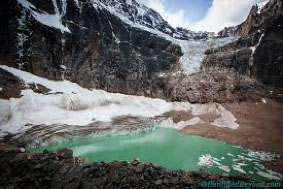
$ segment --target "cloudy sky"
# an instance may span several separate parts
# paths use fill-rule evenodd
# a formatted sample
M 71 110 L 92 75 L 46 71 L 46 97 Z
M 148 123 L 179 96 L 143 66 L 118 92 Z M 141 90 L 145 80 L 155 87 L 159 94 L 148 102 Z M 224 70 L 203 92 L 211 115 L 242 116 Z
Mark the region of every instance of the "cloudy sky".
M 166 21 L 167 20 L 173 27 L 181 26 L 189 29 L 201 31 L 212 31 L 216 32 L 221 30 L 226 26 L 232 26 L 237 25 L 244 21 L 253 5 L 260 2 L 264 1 L 266 0 L 137 0 L 150 7 L 154 9 L 160 13 Z

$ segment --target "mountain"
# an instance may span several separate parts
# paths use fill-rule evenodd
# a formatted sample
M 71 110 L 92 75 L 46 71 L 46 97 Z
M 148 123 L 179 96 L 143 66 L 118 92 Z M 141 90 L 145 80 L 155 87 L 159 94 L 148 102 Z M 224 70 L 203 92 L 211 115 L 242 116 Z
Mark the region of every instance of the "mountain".
M 181 28 L 172 28 L 156 11 L 150 9 L 134 0 L 90 0 L 12 0 L 8 1 L 1 1 L 1 33 L 0 64 L 20 69 L 45 78 L 55 80 L 68 80 L 87 88 L 101 89 L 105 91 L 162 98 L 174 101 L 187 101 L 195 103 L 236 101 L 245 99 L 258 98 L 262 84 L 273 87 L 282 87 L 282 73 L 282 5 L 282 0 L 272 0 L 260 9 L 256 6 L 252 9 L 250 15 L 244 23 L 233 28 L 240 34 L 230 34 L 239 38 L 220 38 L 228 35 L 223 32 L 218 39 L 211 38 L 212 34 L 205 32 L 194 32 Z M 4 81 L 10 81 L 17 84 L 16 86 L 23 87 L 17 79 L 0 69 L 0 76 L 3 78 L 0 87 L 3 88 L 5 98 L 9 98 L 7 91 L 19 95 L 21 91 L 13 92 L 17 89 L 7 86 Z M 240 91 L 251 90 L 251 95 Z M 35 90 L 46 91 L 43 87 Z
M 267 27 L 272 24 L 275 20 L 280 20 L 281 17 L 282 19 L 282 13 L 283 1 L 279 0 L 266 0 L 262 2 L 253 6 L 246 20 L 241 24 L 237 26 L 225 28 L 217 34 L 221 37 L 236 36 L 243 36 L 241 37 L 247 36 Z
M 213 47 L 205 51 L 206 55 L 202 61 L 200 71 L 196 74 L 183 77 L 175 77 L 171 78 L 167 87 L 170 99 L 173 101 L 187 101 L 196 103 L 217 102 L 224 103 L 238 101 L 258 101 L 264 98 L 271 98 L 282 102 L 283 76 L 283 11 L 282 0 L 271 0 L 259 5 L 254 6 L 251 11 L 245 22 L 238 26 L 227 28 L 219 33 L 219 38 L 211 41 L 217 42 L 221 39 L 225 40 L 227 36 L 236 37 L 235 40 L 220 47 Z
M 12 0 L 8 1 L 1 1 L 1 36 L 0 63 L 27 71 L 46 78 L 57 80 L 66 79 L 75 82 L 84 87 L 101 89 L 112 92 L 156 96 L 162 96 L 163 89 L 155 83 L 157 77 L 165 73 L 172 73 L 181 69 L 180 59 L 184 53 L 179 44 L 182 44 L 182 40 L 205 40 L 213 34 L 205 32 L 194 32 L 181 28 L 176 29 L 170 26 L 157 12 L 142 5 L 133 0 L 92 0 L 88 1 L 82 0 Z M 200 49 L 203 55 L 205 49 Z
M 238 26 L 226 28 L 217 34 L 221 37 L 234 36 L 240 37 L 238 41 L 216 51 L 207 53 L 215 57 L 217 55 L 229 53 L 241 60 L 240 62 L 234 60 L 232 64 L 237 67 L 236 69 L 248 75 L 250 75 L 266 85 L 283 88 L 282 80 L 283 81 L 283 0 L 268 0 L 254 6 L 253 6 L 246 20 Z M 235 54 L 241 52 L 243 56 L 241 56 Z M 238 57 L 246 57 L 242 59 Z
M 127 23 L 146 27 L 152 29 L 159 31 L 170 36 L 174 38 L 183 40 L 196 39 L 207 39 L 213 34 L 208 32 L 198 32 L 190 31 L 186 29 L 179 27 L 175 29 L 168 24 L 168 22 L 163 19 L 160 14 L 153 10 L 139 3 L 135 0 L 94 0 L 93 2 L 95 7 L 103 8 L 111 11 L 115 15 Z

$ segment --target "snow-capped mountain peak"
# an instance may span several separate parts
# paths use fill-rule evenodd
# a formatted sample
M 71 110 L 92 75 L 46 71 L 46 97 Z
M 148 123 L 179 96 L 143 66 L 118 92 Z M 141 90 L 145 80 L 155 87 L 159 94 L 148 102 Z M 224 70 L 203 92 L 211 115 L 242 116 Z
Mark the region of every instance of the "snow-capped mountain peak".
M 132 25 L 144 27 L 158 31 L 168 35 L 174 38 L 183 40 L 196 39 L 207 39 L 213 34 L 206 32 L 195 32 L 182 28 L 174 28 L 168 24 L 168 22 L 164 20 L 160 14 L 144 5 L 139 3 L 135 0 L 91 0 L 88 2 L 84 2 L 80 0 L 73 0 L 79 9 L 83 8 L 79 5 L 90 3 L 96 9 L 104 10 L 108 11 L 116 16 L 126 23 Z M 71 32 L 68 26 L 62 22 L 63 18 L 66 14 L 67 8 L 71 2 L 66 0 L 52 0 L 53 9 L 51 14 L 45 10 L 40 9 L 40 7 L 36 6 L 35 3 L 39 4 L 30 0 L 17 0 L 20 4 L 31 12 L 34 19 L 41 23 L 50 27 L 56 28 L 64 32 Z
M 118 17 L 125 22 L 129 24 L 133 24 L 152 29 L 156 30 L 177 39 L 187 40 L 192 39 L 208 39 L 213 34 L 208 32 L 195 32 L 182 28 L 174 28 L 168 24 L 168 22 L 164 20 L 160 14 L 152 9 L 147 7 L 143 4 L 139 3 L 135 0 L 91 0 L 95 8 L 102 8 L 107 10 Z

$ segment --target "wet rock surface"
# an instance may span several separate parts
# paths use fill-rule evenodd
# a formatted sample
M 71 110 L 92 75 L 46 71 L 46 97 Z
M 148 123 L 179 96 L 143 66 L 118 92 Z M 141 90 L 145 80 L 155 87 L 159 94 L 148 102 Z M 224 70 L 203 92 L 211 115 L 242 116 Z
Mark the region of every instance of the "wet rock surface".
M 70 150 L 64 149 L 56 153 L 50 153 L 46 151 L 39 154 L 31 154 L 26 152 L 22 153 L 18 148 L 10 148 L 5 150 L 0 150 L 0 185 L 6 188 L 206 188 L 201 185 L 201 181 L 208 181 L 212 180 L 217 181 L 236 182 L 240 180 L 248 182 L 255 182 L 255 180 L 245 177 L 228 177 L 212 175 L 202 172 L 169 171 L 163 168 L 150 163 L 141 163 L 139 160 L 135 159 L 131 162 L 117 162 L 107 163 L 103 162 L 90 164 L 86 164 L 81 158 L 72 158 Z

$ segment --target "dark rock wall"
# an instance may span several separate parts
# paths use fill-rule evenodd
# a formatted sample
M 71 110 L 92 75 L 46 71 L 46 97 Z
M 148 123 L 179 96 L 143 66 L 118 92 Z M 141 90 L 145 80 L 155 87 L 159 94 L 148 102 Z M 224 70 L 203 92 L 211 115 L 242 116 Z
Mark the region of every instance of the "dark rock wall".
M 218 66 L 223 64 L 223 59 L 225 59 L 224 64 L 229 67 L 233 64 L 233 68 L 241 74 L 250 74 L 251 77 L 257 79 L 264 84 L 269 86 L 283 88 L 283 14 L 283 0 L 271 0 L 258 12 L 259 8 L 256 6 L 253 7 L 246 21 L 239 25 L 234 27 L 226 28 L 219 33 L 219 37 L 233 36 L 237 36 L 241 38 L 236 43 L 227 46 L 208 52 L 208 56 L 204 62 L 204 65 L 213 65 Z M 255 49 L 254 53 L 247 48 L 251 47 Z M 262 33 L 262 38 L 257 34 Z M 249 58 L 249 54 L 251 54 L 251 58 Z
M 62 22 L 70 29 L 71 33 L 63 33 L 59 30 L 42 24 L 35 20 L 29 11 L 21 7 L 16 0 L 10 1 L 1 1 L 1 8 L 5 7 L 1 14 L 6 16 L 1 18 L 1 23 L 4 29 L 1 34 L 0 63 L 22 69 L 46 78 L 58 80 L 63 78 L 75 82 L 84 87 L 101 89 L 113 92 L 154 96 L 155 91 L 163 90 L 155 88 L 151 83 L 160 72 L 171 72 L 180 68 L 179 59 L 182 54 L 180 47 L 158 36 L 143 30 L 128 25 L 104 9 L 95 9 L 91 3 L 80 1 L 80 9 L 75 3 L 75 1 L 67 1 L 67 10 Z M 49 1 L 43 3 L 35 1 L 30 1 L 31 3 L 38 4 L 38 8 L 49 13 L 54 13 Z M 25 36 L 23 42 L 19 42 L 19 35 Z M 19 25 L 20 20 L 24 23 Z M 60 4 L 58 4 L 60 11 Z
M 252 75 L 255 75 L 257 79 L 258 79 L 263 83 L 267 85 L 283 88 L 283 15 L 274 21 L 272 25 L 268 26 L 260 44 L 255 52 L 254 57 L 254 62 L 253 66 L 251 70 Z

